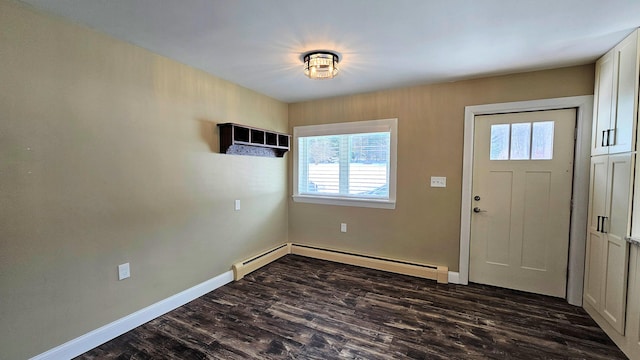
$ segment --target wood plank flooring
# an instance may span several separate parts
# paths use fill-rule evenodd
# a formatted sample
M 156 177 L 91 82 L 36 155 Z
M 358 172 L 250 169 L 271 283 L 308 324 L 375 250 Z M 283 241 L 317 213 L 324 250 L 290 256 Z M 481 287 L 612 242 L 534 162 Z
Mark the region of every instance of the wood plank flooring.
M 627 359 L 582 308 L 568 305 L 564 300 L 475 284 L 467 286 L 438 284 L 432 281 L 292 255 L 288 255 L 248 275 L 241 281 L 226 285 L 86 353 L 76 359 L 450 359 Z

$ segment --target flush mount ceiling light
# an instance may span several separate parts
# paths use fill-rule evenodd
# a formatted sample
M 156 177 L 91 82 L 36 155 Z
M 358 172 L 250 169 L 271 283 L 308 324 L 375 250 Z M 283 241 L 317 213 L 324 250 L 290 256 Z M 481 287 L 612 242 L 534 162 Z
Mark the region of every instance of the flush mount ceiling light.
M 320 51 L 313 51 L 304 55 L 304 71 L 305 75 L 312 79 L 329 79 L 333 78 L 337 75 L 339 70 L 337 66 L 339 59 L 338 55 L 332 52 Z

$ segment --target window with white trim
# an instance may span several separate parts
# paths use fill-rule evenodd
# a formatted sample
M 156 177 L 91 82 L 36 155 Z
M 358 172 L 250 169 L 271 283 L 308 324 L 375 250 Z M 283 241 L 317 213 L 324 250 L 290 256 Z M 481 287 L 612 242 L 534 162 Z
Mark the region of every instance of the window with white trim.
M 396 195 L 396 161 L 397 139 L 397 118 L 343 123 L 294 127 L 293 144 L 294 142 L 293 198 L 296 202 L 395 209 Z

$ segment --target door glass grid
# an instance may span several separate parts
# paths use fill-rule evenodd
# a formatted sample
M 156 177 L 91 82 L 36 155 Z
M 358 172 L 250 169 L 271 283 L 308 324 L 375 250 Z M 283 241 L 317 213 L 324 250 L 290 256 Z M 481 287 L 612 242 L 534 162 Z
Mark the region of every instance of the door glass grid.
M 511 141 L 510 160 L 528 160 L 530 156 L 531 123 L 516 123 L 511 125 Z
M 544 122 L 537 122 L 533 123 L 532 149 L 531 154 L 531 159 L 538 160 L 551 160 L 553 156 L 554 123 L 553 121 L 546 121 Z
M 491 160 L 509 160 L 509 144 L 510 124 L 498 124 L 491 126 L 491 134 L 490 157 Z
M 507 124 L 497 124 L 491 125 L 490 160 L 551 160 L 553 156 L 554 121 L 542 121 L 540 122 L 531 122 Z

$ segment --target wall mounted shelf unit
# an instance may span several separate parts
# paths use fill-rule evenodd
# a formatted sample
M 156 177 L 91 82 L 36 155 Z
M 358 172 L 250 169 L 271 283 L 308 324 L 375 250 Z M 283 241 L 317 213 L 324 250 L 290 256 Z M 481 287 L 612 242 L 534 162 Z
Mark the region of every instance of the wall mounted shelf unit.
M 283 157 L 290 147 L 290 135 L 253 127 L 231 123 L 218 124 L 220 135 L 220 152 L 226 154 L 250 155 L 274 157 Z

